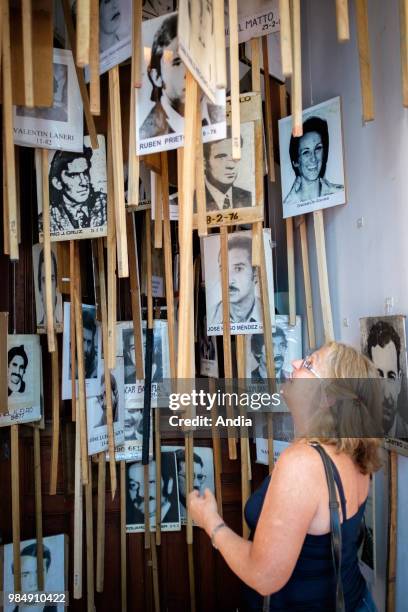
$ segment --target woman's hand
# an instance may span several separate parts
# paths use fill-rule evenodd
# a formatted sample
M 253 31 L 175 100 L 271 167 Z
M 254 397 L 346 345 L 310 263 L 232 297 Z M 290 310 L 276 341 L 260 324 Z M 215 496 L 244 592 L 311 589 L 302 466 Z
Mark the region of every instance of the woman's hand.
M 195 524 L 204 529 L 210 534 L 215 522 L 220 521 L 216 499 L 210 489 L 206 488 L 202 496 L 201 497 L 197 489 L 190 492 L 188 496 L 188 509 Z

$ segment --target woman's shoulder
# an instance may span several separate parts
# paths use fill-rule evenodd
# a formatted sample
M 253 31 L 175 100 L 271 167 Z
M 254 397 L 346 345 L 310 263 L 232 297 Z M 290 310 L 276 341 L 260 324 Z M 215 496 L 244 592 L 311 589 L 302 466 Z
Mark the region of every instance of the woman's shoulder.
M 274 471 L 283 472 L 287 475 L 292 473 L 295 476 L 301 473 L 303 478 L 312 479 L 316 476 L 317 472 L 322 469 L 322 462 L 320 456 L 313 448 L 311 445 L 304 441 L 299 440 L 290 444 L 281 454 L 275 466 Z

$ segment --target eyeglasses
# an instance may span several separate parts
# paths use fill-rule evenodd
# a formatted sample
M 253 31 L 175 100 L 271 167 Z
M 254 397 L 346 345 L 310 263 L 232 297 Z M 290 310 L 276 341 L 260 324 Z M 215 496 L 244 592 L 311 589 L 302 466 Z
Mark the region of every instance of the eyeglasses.
M 321 377 L 316 371 L 313 367 L 312 364 L 310 356 L 306 356 L 303 360 L 300 366 L 300 368 L 306 369 L 316 377 L 321 379 Z

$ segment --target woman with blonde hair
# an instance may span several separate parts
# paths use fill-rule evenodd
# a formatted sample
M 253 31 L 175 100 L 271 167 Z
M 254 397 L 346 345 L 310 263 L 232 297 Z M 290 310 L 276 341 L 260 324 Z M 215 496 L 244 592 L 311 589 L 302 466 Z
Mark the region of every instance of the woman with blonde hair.
M 245 610 L 262 610 L 262 596 L 269 596 L 268 610 L 320 611 L 374 612 L 376 608 L 359 568 L 357 555 L 360 541 L 360 531 L 372 473 L 380 468 L 379 450 L 381 430 L 381 388 L 376 369 L 372 363 L 353 348 L 333 341 L 303 360 L 294 361 L 292 377 L 282 388 L 285 400 L 293 418 L 296 438 L 280 456 L 272 473 L 248 500 L 245 509 L 245 517 L 252 531 L 250 540 L 245 540 L 227 527 L 218 513 L 216 500 L 207 488 L 202 496 L 193 491 L 189 496 L 189 509 L 194 522 L 205 530 L 233 572 L 247 585 Z

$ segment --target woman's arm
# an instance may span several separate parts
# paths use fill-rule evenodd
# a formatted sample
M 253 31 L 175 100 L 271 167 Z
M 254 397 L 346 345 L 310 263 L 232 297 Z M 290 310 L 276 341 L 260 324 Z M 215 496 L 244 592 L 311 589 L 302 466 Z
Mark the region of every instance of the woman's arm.
M 317 453 L 305 444 L 297 443 L 288 448 L 281 456 L 276 465 L 267 492 L 253 542 L 248 541 L 234 533 L 229 527 L 223 527 L 215 533 L 214 540 L 216 546 L 233 572 L 248 585 L 263 595 L 275 592 L 282 588 L 290 578 L 301 550 L 305 536 L 318 507 L 322 483 L 322 466 Z M 215 498 L 207 488 L 202 498 L 196 491 L 189 494 L 189 507 L 193 520 L 211 536 L 214 528 L 223 521 L 218 513 Z

